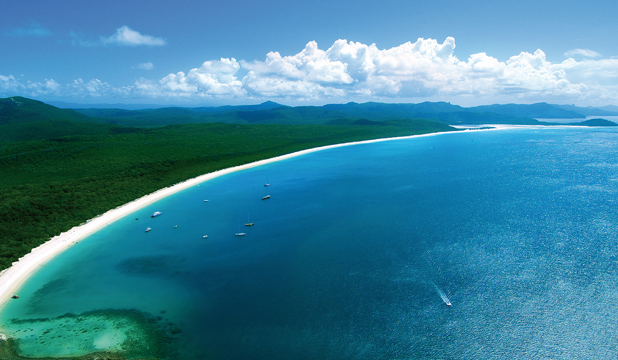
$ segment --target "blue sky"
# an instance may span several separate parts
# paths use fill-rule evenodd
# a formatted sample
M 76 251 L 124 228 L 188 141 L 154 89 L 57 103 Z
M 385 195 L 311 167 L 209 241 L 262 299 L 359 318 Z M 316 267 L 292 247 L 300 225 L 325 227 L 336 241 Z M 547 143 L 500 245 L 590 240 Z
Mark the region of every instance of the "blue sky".
M 226 2 L 216 1 L 109 0 L 105 1 L 30 0 L 6 2 L 0 14 L 0 97 L 20 95 L 42 100 L 89 104 L 112 103 L 200 106 L 231 104 L 253 104 L 268 100 L 292 105 L 374 101 L 398 102 L 446 101 L 463 105 L 546 102 L 587 106 L 618 105 L 618 26 L 614 17 L 618 12 L 616 1 L 523 1 L 516 2 L 472 1 L 330 1 L 296 2 L 275 0 Z

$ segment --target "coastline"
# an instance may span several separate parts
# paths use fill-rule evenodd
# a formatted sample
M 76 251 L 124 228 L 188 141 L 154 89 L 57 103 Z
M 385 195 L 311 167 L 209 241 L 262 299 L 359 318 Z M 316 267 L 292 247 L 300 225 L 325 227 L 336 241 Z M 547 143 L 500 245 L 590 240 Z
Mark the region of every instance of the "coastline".
M 431 136 L 445 134 L 457 133 L 460 131 L 449 131 L 388 138 L 384 138 L 344 143 L 316 147 L 253 162 L 204 174 L 156 191 L 118 207 L 110 210 L 84 223 L 54 237 L 37 247 L 14 263 L 7 269 L 0 272 L 0 310 L 5 305 L 30 276 L 50 260 L 75 244 L 108 225 L 136 211 L 157 201 L 181 191 L 215 178 L 235 172 L 320 151 L 339 147 L 380 142 Z M 471 129 L 466 126 L 466 131 L 483 131 L 513 128 L 518 126 L 502 126 L 490 125 L 492 129 Z

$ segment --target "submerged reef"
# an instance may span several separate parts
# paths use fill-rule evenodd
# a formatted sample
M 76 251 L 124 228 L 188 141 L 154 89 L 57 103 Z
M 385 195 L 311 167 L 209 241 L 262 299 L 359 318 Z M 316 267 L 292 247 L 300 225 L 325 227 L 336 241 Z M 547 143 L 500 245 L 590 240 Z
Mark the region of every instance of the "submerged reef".
M 51 318 L 23 319 L 14 319 L 7 321 L 8 338 L 0 343 L 0 360 L 22 360 L 35 358 L 39 360 L 96 360 L 139 359 L 144 360 L 173 358 L 179 333 L 178 329 L 174 324 L 162 321 L 162 317 L 154 317 L 146 313 L 131 309 L 126 310 L 111 309 L 91 311 L 80 314 L 67 314 Z

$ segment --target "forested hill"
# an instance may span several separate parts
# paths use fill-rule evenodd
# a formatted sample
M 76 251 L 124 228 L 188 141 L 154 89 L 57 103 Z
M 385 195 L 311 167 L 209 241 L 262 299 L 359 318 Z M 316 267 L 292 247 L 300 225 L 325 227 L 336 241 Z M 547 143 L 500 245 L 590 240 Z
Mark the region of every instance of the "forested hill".
M 99 119 L 100 122 L 133 126 L 157 126 L 184 123 L 208 123 L 263 124 L 317 124 L 350 123 L 357 120 L 382 121 L 386 120 L 418 118 L 430 119 L 450 124 L 502 124 L 541 125 L 535 118 L 584 118 L 588 116 L 616 116 L 618 113 L 600 109 L 541 103 L 526 105 L 514 104 L 482 106 L 467 108 L 444 102 L 427 102 L 416 104 L 355 103 L 290 107 L 271 102 L 249 106 L 229 106 L 210 108 L 169 108 L 138 110 L 104 109 L 78 109 L 80 113 Z
M 95 121 L 91 118 L 74 110 L 57 108 L 39 101 L 16 96 L 14 97 L 0 99 L 0 141 L 15 141 L 45 139 L 57 138 L 69 135 L 88 135 L 105 134 L 113 132 L 117 127 Z
M 229 106 L 218 108 L 168 108 L 137 110 L 105 109 L 77 109 L 83 114 L 95 118 L 100 122 L 130 126 L 158 126 L 183 123 L 223 123 L 246 124 L 307 124 L 320 125 L 336 123 L 350 123 L 357 120 L 382 121 L 387 120 L 421 118 L 438 121 L 449 124 L 539 124 L 532 118 L 496 113 L 474 111 L 458 106 L 440 102 L 415 104 L 354 103 L 317 106 L 302 106 L 292 107 L 280 105 L 272 102 L 268 102 L 259 105 L 251 106 Z

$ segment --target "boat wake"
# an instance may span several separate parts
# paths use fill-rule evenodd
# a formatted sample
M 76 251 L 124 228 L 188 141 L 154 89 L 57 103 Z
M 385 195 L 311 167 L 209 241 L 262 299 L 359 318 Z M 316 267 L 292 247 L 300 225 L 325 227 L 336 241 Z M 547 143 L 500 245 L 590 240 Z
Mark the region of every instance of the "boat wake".
M 434 283 L 433 285 L 438 294 L 446 305 L 448 306 L 452 306 L 452 305 L 449 299 L 445 293 Z
M 430 251 L 428 249 L 426 252 L 426 259 L 430 269 L 430 273 L 436 274 L 440 278 L 442 283 L 447 283 L 446 278 L 443 273 L 441 268 L 435 261 Z M 437 285 L 435 281 L 429 280 L 438 294 L 445 304 L 450 307 L 452 305 L 449 298 L 445 292 Z M 436 277 L 436 275 L 431 275 L 429 276 Z

